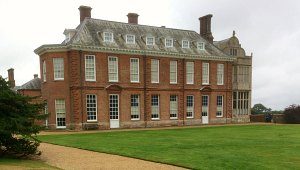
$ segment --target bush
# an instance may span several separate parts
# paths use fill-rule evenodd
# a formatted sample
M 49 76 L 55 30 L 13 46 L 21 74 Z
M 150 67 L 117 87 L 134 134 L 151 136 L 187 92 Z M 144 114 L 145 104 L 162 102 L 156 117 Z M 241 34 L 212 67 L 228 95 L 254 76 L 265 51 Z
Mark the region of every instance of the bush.
M 284 116 L 286 123 L 294 123 L 292 124 L 300 123 L 300 105 L 290 105 L 289 107 L 285 108 L 284 112 Z
M 41 154 L 37 149 L 39 142 L 35 136 L 42 128 L 44 128 L 34 123 L 38 120 L 45 119 L 47 115 L 40 114 L 44 107 L 44 104 L 36 104 L 30 103 L 33 98 L 20 95 L 16 93 L 9 88 L 8 84 L 5 80 L 0 77 L 0 156 L 6 154 L 20 156 L 24 156 L 34 154 Z

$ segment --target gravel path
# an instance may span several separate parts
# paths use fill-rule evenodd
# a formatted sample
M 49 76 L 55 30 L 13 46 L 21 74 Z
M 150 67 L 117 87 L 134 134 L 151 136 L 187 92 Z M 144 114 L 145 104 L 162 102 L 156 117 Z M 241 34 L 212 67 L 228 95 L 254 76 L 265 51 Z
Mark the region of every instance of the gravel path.
M 73 148 L 55 145 L 43 143 L 42 142 L 39 148 L 42 151 L 41 160 L 46 162 L 47 164 L 63 169 L 67 170 L 86 169 L 90 170 L 97 169 L 118 169 L 141 170 L 148 170 L 146 169 L 153 170 L 177 170 L 184 169 L 179 167 L 163 164 L 146 161 L 132 158 L 95 152 Z

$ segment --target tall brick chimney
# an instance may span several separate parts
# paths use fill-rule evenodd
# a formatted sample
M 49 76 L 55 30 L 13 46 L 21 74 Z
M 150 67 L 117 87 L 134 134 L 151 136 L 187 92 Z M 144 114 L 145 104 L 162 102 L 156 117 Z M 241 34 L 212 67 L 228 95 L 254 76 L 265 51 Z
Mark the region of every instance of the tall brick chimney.
M 200 35 L 207 40 L 212 43 L 214 38 L 211 31 L 211 19 L 213 15 L 212 14 L 208 14 L 208 15 L 200 17 L 199 19 L 200 21 Z
M 78 8 L 80 12 L 80 23 L 82 23 L 83 22 L 85 18 L 91 18 L 91 12 L 92 8 L 88 6 L 81 6 Z
M 127 18 L 128 16 L 128 23 L 133 24 L 138 24 L 138 17 L 139 15 L 135 13 L 128 13 Z
M 14 74 L 14 70 L 15 69 L 11 68 L 9 69 L 8 70 L 8 81 L 11 88 L 14 88 L 15 86 Z

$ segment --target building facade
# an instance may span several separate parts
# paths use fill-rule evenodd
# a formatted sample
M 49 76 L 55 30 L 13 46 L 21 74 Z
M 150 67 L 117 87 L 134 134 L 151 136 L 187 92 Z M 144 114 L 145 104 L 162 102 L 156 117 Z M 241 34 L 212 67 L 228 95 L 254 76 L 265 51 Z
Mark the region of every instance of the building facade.
M 246 56 L 244 51 L 235 35 L 227 40 L 214 42 L 210 28 L 212 14 L 200 18 L 200 34 L 194 31 L 142 25 L 138 24 L 138 15 L 134 13 L 128 13 L 128 23 L 109 21 L 91 18 L 91 8 L 86 6 L 80 6 L 80 25 L 75 29 L 67 29 L 63 32 L 67 38 L 60 44 L 42 45 L 34 51 L 40 58 L 41 84 L 41 96 L 47 103 L 46 111 L 50 114 L 46 124 L 52 129 L 66 128 L 71 129 L 97 129 L 126 128 L 193 125 L 240 122 L 249 122 L 249 118 L 251 102 L 251 66 L 252 56 Z

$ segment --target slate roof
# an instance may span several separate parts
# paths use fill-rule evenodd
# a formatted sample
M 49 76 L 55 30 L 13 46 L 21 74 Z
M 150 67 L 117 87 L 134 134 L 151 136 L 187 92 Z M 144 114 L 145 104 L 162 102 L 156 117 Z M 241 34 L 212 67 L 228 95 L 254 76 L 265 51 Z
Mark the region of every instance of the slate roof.
M 17 90 L 37 90 L 41 89 L 41 79 L 37 77 L 38 78 L 35 78 L 26 83 L 21 86 L 19 86 Z
M 203 38 L 195 31 L 175 29 L 160 27 L 123 23 L 119 22 L 88 18 L 86 18 L 77 28 L 77 32 L 71 40 L 67 44 L 75 45 L 79 45 L 103 47 L 123 49 L 143 50 L 147 51 L 151 51 L 168 52 L 186 54 L 197 55 L 229 57 L 212 44 L 207 41 Z M 103 32 L 112 32 L 114 35 L 114 42 L 103 42 Z M 126 44 L 126 34 L 130 34 L 135 35 L 136 43 L 134 44 Z M 146 36 L 151 36 L 155 38 L 155 46 L 146 46 Z M 165 47 L 165 38 L 173 38 L 174 47 Z M 197 50 L 197 42 L 205 42 L 205 50 Z M 190 48 L 182 48 L 182 40 L 188 40 L 190 43 Z

